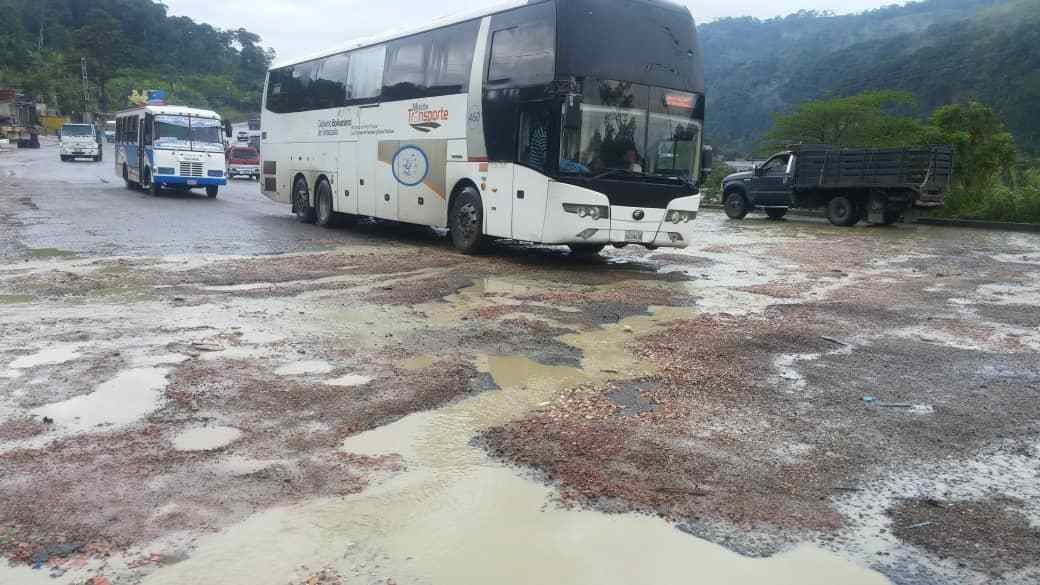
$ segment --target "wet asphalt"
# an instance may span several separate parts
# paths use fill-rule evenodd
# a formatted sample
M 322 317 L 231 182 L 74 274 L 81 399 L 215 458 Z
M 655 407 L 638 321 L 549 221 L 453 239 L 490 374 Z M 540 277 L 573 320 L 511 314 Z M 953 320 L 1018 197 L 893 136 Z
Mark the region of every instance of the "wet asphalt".
M 84 255 L 125 255 L 132 256 L 206 254 L 253 255 L 303 251 L 365 240 L 369 237 L 349 230 L 316 230 L 314 226 L 299 224 L 284 204 L 272 202 L 261 194 L 255 180 L 234 179 L 212 200 L 200 189 L 187 194 L 168 192 L 157 198 L 139 190 L 128 190 L 114 169 L 113 145 L 106 143 L 102 163 L 83 159 L 65 163 L 60 161 L 55 140 L 46 138 L 41 149 L 0 152 L 0 197 L 15 200 L 0 212 L 0 228 L 4 233 L 0 241 L 0 256 L 25 256 L 32 250 L 57 250 Z

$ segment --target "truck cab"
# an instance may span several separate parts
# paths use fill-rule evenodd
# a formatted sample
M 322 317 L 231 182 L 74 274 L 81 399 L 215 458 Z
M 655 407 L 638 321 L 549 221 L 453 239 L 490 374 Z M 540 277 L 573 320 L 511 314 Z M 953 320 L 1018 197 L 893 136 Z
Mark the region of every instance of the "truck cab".
M 62 126 L 59 136 L 60 159 L 65 162 L 78 158 L 90 158 L 96 162 L 102 161 L 102 149 L 101 134 L 92 123 L 78 124 L 68 123 Z

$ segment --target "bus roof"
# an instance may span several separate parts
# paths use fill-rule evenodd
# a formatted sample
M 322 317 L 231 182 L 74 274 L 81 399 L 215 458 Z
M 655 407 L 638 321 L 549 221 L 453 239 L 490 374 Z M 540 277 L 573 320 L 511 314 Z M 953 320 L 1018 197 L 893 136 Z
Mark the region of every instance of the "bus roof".
M 219 114 L 213 111 L 188 107 L 163 105 L 164 106 L 153 105 L 149 105 L 128 109 L 120 112 L 116 115 L 124 115 L 132 113 L 150 113 L 156 115 L 165 115 L 192 116 L 214 118 L 222 118 Z
M 344 52 L 378 44 L 400 38 L 430 30 L 475 19 L 530 4 L 537 4 L 546 0 L 506 0 L 494 5 L 475 10 L 457 12 L 446 16 L 429 20 L 425 26 L 405 29 L 392 29 L 382 33 L 349 41 L 344 45 L 300 58 L 276 62 L 270 69 L 274 70 L 279 68 L 322 58 Z

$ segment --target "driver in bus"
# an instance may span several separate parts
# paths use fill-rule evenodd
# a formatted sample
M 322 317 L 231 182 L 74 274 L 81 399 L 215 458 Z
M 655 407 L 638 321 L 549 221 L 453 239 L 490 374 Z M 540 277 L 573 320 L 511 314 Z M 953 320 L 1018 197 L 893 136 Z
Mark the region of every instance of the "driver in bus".
M 635 146 L 631 146 L 626 149 L 623 159 L 626 164 L 626 168 L 628 171 L 641 173 L 643 172 L 643 168 L 641 164 L 641 159 Z

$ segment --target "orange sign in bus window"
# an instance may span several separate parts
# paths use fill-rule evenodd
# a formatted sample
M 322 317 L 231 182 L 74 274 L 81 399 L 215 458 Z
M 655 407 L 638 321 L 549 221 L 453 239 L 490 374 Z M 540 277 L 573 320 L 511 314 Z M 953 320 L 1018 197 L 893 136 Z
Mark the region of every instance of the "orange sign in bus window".
M 666 94 L 665 97 L 665 104 L 670 107 L 675 107 L 687 109 L 693 109 L 694 105 L 694 99 L 692 95 Z

